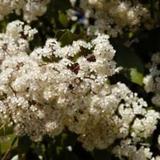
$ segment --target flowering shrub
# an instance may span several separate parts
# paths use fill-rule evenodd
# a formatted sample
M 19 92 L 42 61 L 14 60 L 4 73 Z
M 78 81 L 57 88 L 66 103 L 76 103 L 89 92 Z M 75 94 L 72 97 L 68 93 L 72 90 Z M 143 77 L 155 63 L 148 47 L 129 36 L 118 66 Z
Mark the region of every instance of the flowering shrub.
M 105 0 L 32 0 L 4 0 L 0 2 L 0 114 L 0 159 L 5 160 L 63 160 L 160 160 L 160 66 L 160 30 L 159 25 L 160 5 L 159 1 L 144 1 L 139 0 L 135 1 Z

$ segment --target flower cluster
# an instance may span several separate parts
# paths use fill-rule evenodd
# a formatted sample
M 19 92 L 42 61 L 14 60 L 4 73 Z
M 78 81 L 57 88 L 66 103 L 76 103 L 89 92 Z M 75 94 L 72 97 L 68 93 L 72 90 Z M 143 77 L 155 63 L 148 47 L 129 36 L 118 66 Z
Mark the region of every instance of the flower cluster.
M 159 53 L 155 53 L 152 57 L 152 63 L 150 67 L 150 74 L 147 75 L 144 79 L 145 88 L 146 92 L 152 92 L 154 93 L 154 97 L 152 99 L 153 104 L 157 105 L 155 106 L 160 106 L 160 67 L 159 69 L 160 61 L 160 53 L 158 52 Z
M 142 24 L 146 26 L 145 27 L 149 28 L 152 26 L 152 22 L 149 11 L 145 5 L 143 5 L 137 1 L 133 2 L 129 1 L 111 0 L 81 0 L 80 2 L 80 6 L 84 11 L 85 21 L 84 21 L 87 26 L 88 30 L 88 34 L 94 34 L 98 32 L 104 33 L 105 32 L 110 35 L 114 37 L 115 37 L 119 34 L 123 33 L 124 29 L 134 31 L 136 31 Z M 71 16 L 71 14 L 70 13 L 71 19 L 75 19 L 75 16 Z
M 0 3 L 0 19 L 2 20 L 4 17 L 5 16 L 13 12 L 13 11 L 17 14 L 19 15 L 21 12 L 22 10 L 24 19 L 25 20 L 29 22 L 38 19 L 36 18 L 44 14 L 47 8 L 47 3 L 48 5 L 49 0 L 1 0 Z
M 154 155 L 151 150 L 148 146 L 148 144 L 141 144 L 139 148 L 137 147 L 136 146 L 136 145 L 132 140 L 128 138 L 128 139 L 121 141 L 120 145 L 115 147 L 113 151 L 113 153 L 114 153 L 119 156 L 120 159 L 124 159 L 125 158 L 131 160 L 137 160 L 135 159 L 142 160 L 160 160 L 160 156 L 159 155 L 155 156 Z
M 109 41 L 109 35 L 100 34 L 94 39 L 89 42 L 78 40 L 69 45 L 62 47 L 60 42 L 55 39 L 48 39 L 43 48 L 39 47 L 30 52 L 29 43 L 37 31 L 24 23 L 19 21 L 15 21 L 7 25 L 6 33 L 0 33 L 0 92 L 0 115 L 1 123 L 5 125 L 13 126 L 17 135 L 29 135 L 35 141 L 39 141 L 44 135 L 55 136 L 61 133 L 65 128 L 77 134 L 79 140 L 86 149 L 91 150 L 95 148 L 102 149 L 114 146 L 113 152 L 119 157 L 123 156 L 130 157 L 134 160 L 131 156 L 135 154 L 147 159 L 146 149 L 142 145 L 141 149 L 136 149 L 137 144 L 145 142 L 144 140 L 150 137 L 155 129 L 159 115 L 155 110 L 149 109 L 147 104 L 143 99 L 138 97 L 137 93 L 133 93 L 126 85 L 120 82 L 114 84 L 110 84 L 109 77 L 115 74 L 119 71 L 114 60 L 115 51 Z M 120 145 L 113 146 L 117 140 L 120 141 Z M 127 151 L 124 152 L 125 147 L 127 147 Z M 143 152 L 143 155 L 139 154 Z
M 85 102 L 85 96 L 90 95 L 92 92 L 96 94 L 101 89 L 103 84 L 107 81 L 107 77 L 113 75 L 116 71 L 115 62 L 112 60 L 114 56 L 115 51 L 108 41 L 108 36 L 103 35 L 94 40 L 90 43 L 87 43 L 81 40 L 73 42 L 72 46 L 61 47 L 59 42 L 54 39 L 48 39 L 45 46 L 42 48 L 38 48 L 30 53 L 28 41 L 31 40 L 36 31 L 28 26 L 25 26 L 21 21 L 15 21 L 7 25 L 7 29 L 5 34 L 1 34 L 1 72 L 0 77 L 1 81 L 0 90 L 2 99 L 1 104 L 1 111 L 4 115 L 4 121 L 10 121 L 15 127 L 16 132 L 20 135 L 27 134 L 31 136 L 35 140 L 45 134 L 50 134 L 55 135 L 61 132 L 69 119 L 75 120 L 73 118 L 79 107 L 83 109 L 83 102 L 86 107 L 87 99 Z M 83 56 L 79 55 L 77 54 L 82 54 Z

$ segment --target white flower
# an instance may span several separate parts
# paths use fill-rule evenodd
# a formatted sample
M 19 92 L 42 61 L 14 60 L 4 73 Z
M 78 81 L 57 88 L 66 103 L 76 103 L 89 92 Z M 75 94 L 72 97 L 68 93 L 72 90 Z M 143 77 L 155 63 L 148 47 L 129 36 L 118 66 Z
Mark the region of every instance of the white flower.
M 138 150 L 137 145 L 140 141 L 145 143 L 144 138 L 149 138 L 156 128 L 157 122 L 159 115 L 156 111 L 149 109 L 147 103 L 141 98 L 139 98 L 137 93 L 133 93 L 125 84 L 118 82 L 114 84 L 110 84 L 109 78 L 117 72 L 116 62 L 114 60 L 115 51 L 109 41 L 109 35 L 100 34 L 94 39 L 88 42 L 82 40 L 74 41 L 72 44 L 62 47 L 60 42 L 55 39 L 48 39 L 45 45 L 32 51 L 29 50 L 29 42 L 34 36 L 35 30 L 19 21 L 15 21 L 8 25 L 6 33 L 0 34 L 1 59 L 0 68 L 0 119 L 2 124 L 12 125 L 15 131 L 18 136 L 29 135 L 33 141 L 40 141 L 44 135 L 48 135 L 52 137 L 59 135 L 65 128 L 78 135 L 78 139 L 87 150 L 92 150 L 96 148 L 103 149 L 114 145 L 116 140 L 120 140 L 120 147 L 118 144 L 113 151 L 117 156 L 124 156 L 128 157 L 132 160 L 138 159 L 143 160 L 144 157 L 150 157 L 151 153 L 142 144 Z M 26 37 L 20 35 L 23 33 Z M 17 30 L 15 29 L 17 25 Z
M 37 17 L 42 16 L 45 12 L 47 8 L 47 4 L 49 3 L 49 0 L 26 0 L 28 1 L 24 0 L 2 0 L 4 1 L 0 1 L 0 19 L 2 19 L 7 15 L 13 12 L 14 10 L 15 12 L 15 13 L 19 15 L 22 9 L 24 20 L 26 20 L 28 22 L 30 22 L 37 19 Z
M 117 37 L 118 35 L 123 33 L 123 32 L 126 27 L 133 32 L 137 30 L 142 23 L 147 29 L 150 25 L 151 20 L 152 22 L 151 16 L 148 10 L 147 6 L 136 1 L 134 4 L 129 1 L 111 0 L 110 1 L 104 0 L 81 0 L 80 2 L 80 6 L 84 11 L 85 16 L 83 22 L 85 24 L 88 31 L 88 34 L 96 34 L 100 32 L 102 33 L 106 32 L 113 37 Z M 74 11 L 69 10 L 68 13 L 72 20 L 77 20 L 74 15 Z M 90 18 L 94 19 L 94 24 L 90 24 L 89 19 Z
M 153 92 L 154 94 L 153 98 L 152 99 L 153 104 L 157 105 L 155 106 L 160 106 L 160 71 L 158 67 L 159 64 L 160 66 L 160 53 L 158 53 L 160 52 L 156 53 L 153 55 L 151 61 L 152 59 L 152 63 L 150 68 L 148 69 L 150 69 L 150 73 L 149 74 L 145 76 L 143 81 L 145 85 L 144 87 L 147 92 Z

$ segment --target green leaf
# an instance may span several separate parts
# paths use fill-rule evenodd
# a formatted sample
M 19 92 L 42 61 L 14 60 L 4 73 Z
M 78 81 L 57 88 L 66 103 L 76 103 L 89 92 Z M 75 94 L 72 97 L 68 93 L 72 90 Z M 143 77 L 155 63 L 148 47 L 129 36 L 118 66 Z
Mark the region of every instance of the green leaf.
M 0 137 L 0 149 L 2 154 L 6 152 L 11 148 L 13 149 L 17 144 L 15 143 L 16 137 L 16 135 L 15 134 L 11 134 L 3 137 Z
M 137 70 L 143 73 L 144 69 L 144 66 L 142 61 L 139 55 L 136 54 L 133 48 L 129 48 L 122 44 L 122 42 L 121 42 L 117 40 L 118 41 L 114 41 L 113 44 L 116 51 L 115 57 L 116 63 L 117 61 L 118 66 L 121 66 L 125 68 L 137 68 Z
M 77 36 L 68 30 L 61 30 L 63 31 L 58 31 L 56 34 L 56 38 L 61 42 L 62 46 L 64 46 L 72 43 L 74 39 L 75 41 L 77 38 Z
M 132 68 L 130 72 L 130 77 L 132 82 L 137 84 L 141 86 L 143 85 L 143 74 L 139 72 L 138 72 L 136 68 Z
M 2 137 L 13 134 L 13 128 L 11 127 L 7 127 L 4 125 L 5 126 L 1 126 L 0 129 L 0 138 L 2 135 Z
M 59 12 L 59 17 L 58 18 L 61 24 L 66 27 L 68 25 L 69 21 L 67 15 L 60 11 Z

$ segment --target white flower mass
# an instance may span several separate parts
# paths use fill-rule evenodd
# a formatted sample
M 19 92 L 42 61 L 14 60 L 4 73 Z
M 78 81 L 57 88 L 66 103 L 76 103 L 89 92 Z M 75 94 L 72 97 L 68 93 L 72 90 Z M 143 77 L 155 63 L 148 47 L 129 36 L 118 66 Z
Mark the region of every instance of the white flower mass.
M 85 17 L 84 23 L 86 26 L 89 35 L 92 34 L 102 33 L 107 32 L 110 36 L 115 37 L 116 37 L 120 34 L 124 33 L 127 31 L 131 31 L 133 32 L 137 30 L 143 25 L 145 28 L 149 29 L 153 26 L 153 21 L 150 14 L 147 6 L 142 4 L 137 1 L 116 0 L 80 0 L 80 7 L 83 9 L 84 13 L 84 19 Z M 71 19 L 73 20 L 77 20 L 77 19 L 74 15 L 72 10 L 69 10 L 69 14 Z M 92 19 L 92 23 L 90 23 L 90 19 Z
M 154 97 L 152 99 L 153 104 L 157 105 L 155 106 L 160 106 L 160 67 L 159 69 L 160 61 L 160 53 L 158 53 L 160 52 L 156 53 L 153 55 L 151 60 L 152 62 L 150 69 L 150 73 L 145 77 L 144 76 L 144 81 L 143 79 L 145 86 L 146 93 L 147 92 L 152 92 L 154 93 Z
M 37 19 L 37 17 L 42 16 L 45 12 L 47 9 L 47 5 L 49 2 L 49 0 L 0 0 L 0 18 L 1 20 L 7 15 L 11 13 L 16 12 L 16 14 L 20 15 L 21 11 L 23 12 L 23 16 L 26 21 L 30 22 Z
M 109 36 L 104 34 L 100 34 L 94 39 L 88 42 L 81 40 L 73 41 L 73 43 L 62 47 L 60 42 L 55 39 L 47 39 L 46 44 L 42 47 L 36 48 L 32 51 L 29 46 L 29 43 L 33 38 L 37 31 L 29 26 L 18 20 L 8 24 L 6 28 L 6 32 L 0 34 L 0 115 L 1 123 L 13 127 L 18 136 L 26 135 L 30 136 L 33 141 L 40 141 L 45 134 L 54 137 L 60 134 L 66 128 L 70 131 L 78 134 L 78 139 L 87 150 L 110 148 L 116 141 L 120 141 L 111 151 L 119 157 L 127 157 L 132 160 L 145 160 L 150 159 L 155 160 L 159 160 L 159 157 L 153 157 L 149 143 L 145 144 L 145 139 L 149 139 L 156 127 L 159 117 L 159 113 L 150 107 L 144 99 L 139 97 L 137 93 L 133 93 L 124 83 L 120 82 L 113 84 L 110 83 L 110 77 L 116 74 L 119 70 L 114 59 L 116 52 L 109 41 Z M 141 144 L 140 148 L 136 144 Z
M 0 0 L 0 41 L 0 129 L 7 128 L 11 128 L 17 137 L 28 136 L 34 142 L 42 142 L 45 136 L 54 138 L 66 132 L 72 133 L 76 135 L 79 144 L 87 151 L 92 153 L 96 150 L 106 150 L 120 160 L 160 160 L 160 120 L 160 54 L 159 50 L 145 55 L 138 55 L 136 52 L 136 60 L 144 63 L 143 70 L 139 72 L 138 63 L 133 67 L 138 72 L 133 75 L 128 76 L 132 68 L 119 65 L 118 59 L 122 52 L 128 52 L 126 56 L 130 56 L 128 51 L 138 52 L 139 45 L 149 44 L 151 40 L 143 43 L 143 39 L 152 37 L 147 32 L 152 29 L 152 34 L 158 30 L 159 15 L 156 15 L 160 2 L 153 1 L 150 6 L 148 2 L 137 0 L 68 0 L 68 5 L 61 6 L 60 1 L 52 0 Z M 72 41 L 63 46 L 62 38 L 69 41 L 68 34 L 79 36 Z M 40 44 L 33 44 L 36 35 L 44 38 L 37 40 Z M 59 38 L 56 36 L 66 30 L 67 31 L 64 37 Z M 74 147 L 68 144 L 67 148 L 70 152 L 74 151 Z M 120 52 L 118 46 L 119 41 L 123 41 L 120 46 Z M 153 50 L 156 50 L 156 44 L 152 44 Z M 119 80 L 121 75 L 122 73 L 124 80 Z M 45 25 L 47 31 L 42 31 Z M 0 145 L 0 160 L 1 158 L 1 143 Z M 117 53 L 114 47 L 113 46 L 117 47 Z M 61 7 L 66 9 L 61 11 Z M 48 11 L 49 7 L 53 11 Z M 140 56 L 144 56 L 143 61 Z M 49 19 L 48 16 L 54 16 Z M 39 20 L 37 24 L 34 21 Z M 160 40 L 157 35 L 156 39 Z M 54 39 L 51 35 L 55 35 Z M 130 60 L 132 62 L 132 54 Z

